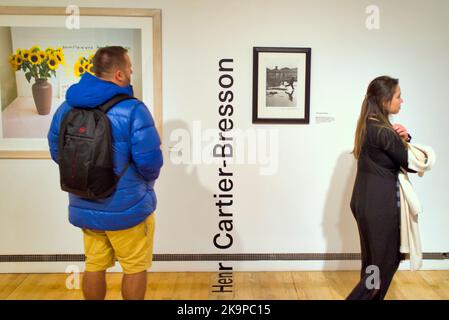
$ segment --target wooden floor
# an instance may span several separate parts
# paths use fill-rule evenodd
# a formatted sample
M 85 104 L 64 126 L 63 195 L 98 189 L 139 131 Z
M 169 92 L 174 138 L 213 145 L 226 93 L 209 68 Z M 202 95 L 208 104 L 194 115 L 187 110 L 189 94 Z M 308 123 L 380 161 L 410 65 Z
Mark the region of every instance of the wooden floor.
M 217 283 L 218 273 L 199 273 L 195 272 L 169 273 L 149 273 L 148 286 L 146 299 L 269 299 L 344 299 L 356 283 L 359 276 L 359 272 L 323 272 L 234 272 L 233 277 L 234 285 L 232 293 L 212 293 L 212 285 Z M 0 300 L 35 299 L 83 299 L 82 291 L 78 289 L 67 289 L 66 284 L 68 274 L 0 274 Z M 402 300 L 411 299 L 449 299 L 449 270 L 445 271 L 400 271 L 396 274 L 386 299 L 398 299 Z M 121 299 L 120 287 L 122 274 L 118 273 L 108 273 L 107 278 L 108 291 L 106 299 Z

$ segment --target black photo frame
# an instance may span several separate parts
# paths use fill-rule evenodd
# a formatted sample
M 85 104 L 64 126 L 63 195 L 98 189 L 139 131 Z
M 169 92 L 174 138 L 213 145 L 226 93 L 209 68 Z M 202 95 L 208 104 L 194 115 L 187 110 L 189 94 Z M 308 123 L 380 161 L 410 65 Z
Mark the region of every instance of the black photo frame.
M 252 123 L 259 124 L 309 124 L 310 112 L 310 86 L 311 64 L 311 48 L 253 47 L 253 106 Z

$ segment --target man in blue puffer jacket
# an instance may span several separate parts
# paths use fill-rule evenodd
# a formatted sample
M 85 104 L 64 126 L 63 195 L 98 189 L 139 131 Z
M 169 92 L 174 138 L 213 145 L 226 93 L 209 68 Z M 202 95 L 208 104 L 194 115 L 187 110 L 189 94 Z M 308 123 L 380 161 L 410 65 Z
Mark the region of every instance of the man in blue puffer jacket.
M 154 212 L 156 208 L 156 196 L 153 188 L 163 163 L 159 136 L 150 113 L 144 103 L 136 99 L 130 99 L 120 102 L 111 108 L 107 114 L 111 124 L 114 170 L 117 176 L 131 160 L 131 164 L 119 181 L 116 191 L 107 198 L 93 201 L 83 199 L 69 193 L 69 222 L 83 230 L 86 265 L 83 281 L 83 292 L 86 299 L 104 299 L 106 293 L 105 270 L 114 265 L 116 256 L 123 269 L 122 295 L 124 299 L 143 299 L 146 291 L 147 269 L 152 265 L 152 257 L 154 230 Z M 132 66 L 126 49 L 118 46 L 99 48 L 93 59 L 93 69 L 95 76 L 88 73 L 83 74 L 80 81 L 69 88 L 66 95 L 66 100 L 55 112 L 48 135 L 48 140 L 52 159 L 58 163 L 58 144 L 60 125 L 66 113 L 73 107 L 93 108 L 107 101 L 117 94 L 125 94 L 133 96 L 131 82 Z

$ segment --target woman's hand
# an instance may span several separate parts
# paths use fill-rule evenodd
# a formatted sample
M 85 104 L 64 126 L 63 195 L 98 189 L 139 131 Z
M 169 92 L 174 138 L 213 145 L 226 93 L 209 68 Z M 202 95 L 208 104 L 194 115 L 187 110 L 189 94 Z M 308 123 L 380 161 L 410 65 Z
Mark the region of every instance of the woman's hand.
M 407 141 L 409 140 L 409 135 L 407 130 L 403 125 L 399 124 L 395 124 L 394 123 L 393 128 L 401 137 Z

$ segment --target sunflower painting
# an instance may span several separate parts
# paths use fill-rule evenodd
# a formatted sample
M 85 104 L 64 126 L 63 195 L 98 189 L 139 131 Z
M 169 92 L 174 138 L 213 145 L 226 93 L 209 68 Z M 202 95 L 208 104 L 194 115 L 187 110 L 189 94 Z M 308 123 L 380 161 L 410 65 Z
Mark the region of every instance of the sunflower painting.
M 52 92 L 51 84 L 46 81 L 52 77 L 56 77 L 56 71 L 59 66 L 65 63 L 63 49 L 59 48 L 56 49 L 49 47 L 43 50 L 37 44 L 28 49 L 17 49 L 15 53 L 10 55 L 9 62 L 14 71 L 24 71 L 26 80 L 30 83 L 32 78 L 34 78 L 34 83 L 32 86 L 33 97 L 38 115 L 46 115 L 50 113 Z
M 82 79 L 83 75 L 94 75 L 93 58 L 98 49 L 110 45 L 120 45 L 127 49 L 134 64 L 136 75 L 133 79 L 134 89 L 142 98 L 142 82 L 141 31 L 133 28 L 83 28 L 76 31 L 61 27 L 22 26 L 0 27 L 0 38 L 4 33 L 6 41 L 2 45 L 0 52 L 0 63 L 2 75 L 0 82 L 0 159 L 2 150 L 14 150 L 22 148 L 22 143 L 27 146 L 23 149 L 43 149 L 37 144 L 44 143 L 53 116 L 61 105 L 66 102 L 66 95 L 71 86 L 75 85 Z M 148 79 L 152 78 L 148 70 Z M 35 34 L 39 35 L 38 42 Z

